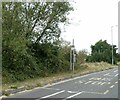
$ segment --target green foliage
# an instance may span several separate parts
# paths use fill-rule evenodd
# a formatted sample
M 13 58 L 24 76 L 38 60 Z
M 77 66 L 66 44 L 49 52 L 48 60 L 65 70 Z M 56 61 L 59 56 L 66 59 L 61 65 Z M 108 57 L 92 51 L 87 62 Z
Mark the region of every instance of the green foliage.
M 120 54 L 117 54 L 116 57 L 116 59 L 119 63 L 120 61 Z
M 44 68 L 43 66 L 42 70 L 46 71 L 44 72 L 49 72 L 50 71 L 52 73 L 56 72 L 58 68 L 59 63 L 59 59 L 57 58 L 58 56 L 58 52 L 59 50 L 58 49 L 59 47 L 52 45 L 54 44 L 48 43 L 44 43 L 46 44 L 33 44 L 32 47 L 32 52 L 33 52 L 35 57 L 38 59 L 38 63 L 43 63 Z
M 62 40 L 62 45 L 60 49 L 58 58 L 60 61 L 58 62 L 60 62 L 59 66 L 62 71 L 64 70 L 67 71 L 69 70 L 70 62 L 70 43 L 66 41 Z
M 60 32 L 59 24 L 62 23 L 66 23 L 68 19 L 67 20 L 67 16 L 72 9 L 70 6 L 69 2 L 36 2 L 27 3 L 17 2 L 2 2 L 2 33 L 3 37 L 2 44 L 2 53 L 3 59 L 2 57 L 3 69 L 2 67 L 3 73 L 2 72 L 3 80 L 3 84 L 9 82 L 22 81 L 26 79 L 37 77 L 41 77 L 48 76 L 49 74 L 58 72 L 62 70 L 66 70 L 66 66 L 68 65 L 69 60 L 67 56 L 69 55 L 65 54 L 60 53 L 65 48 L 61 46 L 61 42 L 59 41 L 61 30 Z M 68 50 L 67 53 L 69 52 Z
M 87 57 L 87 61 L 92 62 L 99 62 L 103 61 L 106 62 L 111 63 L 112 59 L 111 61 L 112 57 L 112 46 L 109 44 L 108 44 L 106 40 L 104 41 L 101 40 L 99 41 L 94 45 L 91 46 L 92 52 L 91 51 L 91 56 L 89 56 Z M 117 50 L 115 45 L 113 45 L 113 49 L 114 61 L 115 65 L 117 61 L 117 55 L 116 50 Z
M 78 67 L 82 64 L 86 62 L 87 55 L 87 51 L 86 50 L 82 50 L 78 52 L 77 55 L 77 67 Z

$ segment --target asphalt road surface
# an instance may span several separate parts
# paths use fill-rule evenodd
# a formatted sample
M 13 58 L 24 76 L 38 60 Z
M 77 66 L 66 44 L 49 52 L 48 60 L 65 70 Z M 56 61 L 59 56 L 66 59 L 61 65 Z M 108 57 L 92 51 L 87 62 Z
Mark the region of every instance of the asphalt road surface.
M 99 72 L 88 74 L 83 76 L 77 77 L 70 79 L 62 81 L 57 83 L 53 83 L 52 85 L 48 85 L 40 88 L 36 88 L 32 90 L 26 91 L 19 93 L 17 93 L 6 98 L 33 98 L 33 100 L 41 100 L 53 98 L 59 98 L 61 100 L 68 100 L 72 98 L 118 98 L 118 79 L 119 81 L 118 76 L 118 68 L 113 68 L 115 69 L 111 69 Z

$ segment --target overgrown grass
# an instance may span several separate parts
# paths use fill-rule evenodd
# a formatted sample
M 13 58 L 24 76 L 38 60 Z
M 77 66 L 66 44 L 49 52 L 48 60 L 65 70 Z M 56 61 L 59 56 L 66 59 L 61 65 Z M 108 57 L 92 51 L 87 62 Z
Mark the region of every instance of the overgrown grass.
M 23 87 L 27 89 L 31 89 L 35 87 L 39 87 L 43 86 L 47 84 L 52 84 L 50 83 L 56 82 L 62 80 L 66 78 L 69 78 L 81 75 L 84 75 L 85 74 L 94 72 L 99 71 L 105 70 L 116 67 L 117 66 L 113 66 L 107 63 L 102 62 L 100 63 L 87 63 L 83 64 L 74 71 L 74 73 L 72 72 L 61 72 L 56 74 L 52 74 L 48 77 L 43 77 L 45 78 L 38 77 L 33 79 L 29 79 L 25 81 L 21 82 L 17 82 L 8 84 L 3 84 L 2 88 L 3 90 L 10 89 L 17 89 L 19 87 Z

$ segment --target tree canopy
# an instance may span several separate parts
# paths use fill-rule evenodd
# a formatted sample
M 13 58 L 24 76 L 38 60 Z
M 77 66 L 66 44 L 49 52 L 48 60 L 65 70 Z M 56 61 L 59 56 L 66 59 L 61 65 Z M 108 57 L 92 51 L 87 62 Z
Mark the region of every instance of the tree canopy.
M 108 44 L 106 40 L 102 41 L 103 40 L 99 40 L 99 41 L 94 44 L 96 45 L 91 45 L 91 50 L 92 48 L 91 53 L 91 54 L 92 55 L 88 56 L 87 61 L 94 62 L 101 62 L 102 61 L 110 63 L 112 62 L 112 45 Z M 116 49 L 116 45 L 113 45 L 113 53 L 114 63 L 118 62 L 117 61 L 117 58 L 118 54 L 116 53 L 117 47 Z

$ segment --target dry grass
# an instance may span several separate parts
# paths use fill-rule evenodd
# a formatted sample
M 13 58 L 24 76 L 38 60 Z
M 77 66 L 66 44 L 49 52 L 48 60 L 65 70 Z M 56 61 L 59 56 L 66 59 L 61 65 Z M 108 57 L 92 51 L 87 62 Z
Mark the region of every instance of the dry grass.
M 10 84 L 4 84 L 2 87 L 2 89 L 3 91 L 7 89 L 11 89 L 15 88 L 16 89 L 22 87 L 24 87 L 26 89 L 31 89 L 35 87 L 39 87 L 43 86 L 47 84 L 51 84 L 51 83 L 59 81 L 64 79 L 73 77 L 86 74 L 88 73 L 92 73 L 93 72 L 105 70 L 116 67 L 117 66 L 113 66 L 107 63 L 103 62 L 99 63 L 88 63 L 82 64 L 76 71 L 75 69 L 74 75 L 72 72 L 68 72 L 64 73 L 66 72 L 50 75 L 52 76 L 42 78 L 40 77 L 41 78 L 31 79 L 27 80 L 23 82 L 18 82 Z

